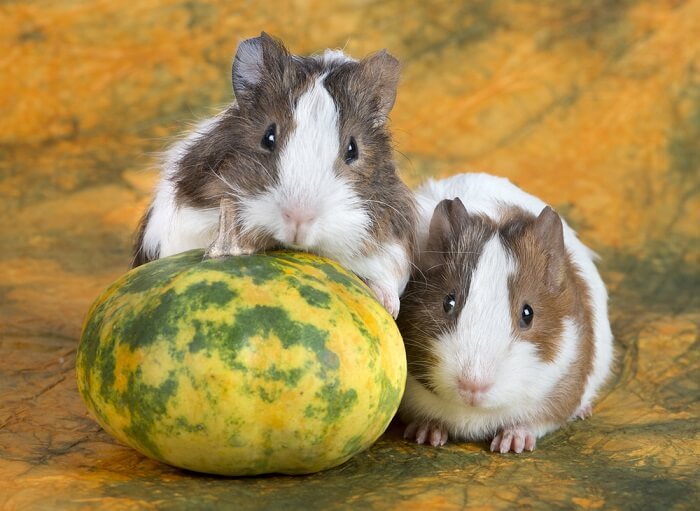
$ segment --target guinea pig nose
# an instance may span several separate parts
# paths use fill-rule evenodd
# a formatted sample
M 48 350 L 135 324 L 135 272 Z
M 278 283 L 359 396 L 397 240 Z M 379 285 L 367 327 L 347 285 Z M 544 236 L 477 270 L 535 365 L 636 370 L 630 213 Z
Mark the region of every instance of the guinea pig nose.
M 282 210 L 282 215 L 284 219 L 288 222 L 296 225 L 308 223 L 313 220 L 315 216 L 314 212 L 304 208 L 296 207 L 283 207 Z
M 482 394 L 488 392 L 494 385 L 491 383 L 469 379 L 462 376 L 457 377 L 457 383 L 458 387 L 461 391 L 476 394 Z

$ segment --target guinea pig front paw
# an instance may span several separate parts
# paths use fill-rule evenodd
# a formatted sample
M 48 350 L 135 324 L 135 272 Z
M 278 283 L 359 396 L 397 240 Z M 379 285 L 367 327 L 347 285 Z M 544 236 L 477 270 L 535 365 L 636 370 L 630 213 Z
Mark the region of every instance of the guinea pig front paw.
M 409 424 L 406 428 L 403 435 L 405 439 L 414 440 L 419 444 L 429 444 L 436 447 L 439 446 L 443 446 L 448 440 L 448 429 L 440 423 L 435 422 L 415 421 Z
M 212 259 L 233 256 L 237 256 L 250 255 L 255 253 L 255 250 L 249 247 L 243 247 L 236 243 L 235 242 L 223 244 L 216 242 L 209 246 L 204 255 L 204 259 Z
M 368 286 L 372 289 L 378 302 L 382 304 L 387 311 L 391 314 L 394 319 L 397 318 L 400 306 L 399 296 L 395 291 L 372 281 L 367 281 Z
M 578 419 L 583 420 L 587 418 L 592 416 L 593 412 L 592 411 L 592 404 L 588 404 L 578 408 L 574 413 L 570 419 Z
M 536 434 L 526 427 L 520 426 L 516 427 L 505 428 L 497 434 L 491 443 L 490 448 L 491 452 L 499 452 L 503 454 L 507 453 L 511 450 L 516 453 L 520 453 L 524 450 L 533 451 L 536 444 Z

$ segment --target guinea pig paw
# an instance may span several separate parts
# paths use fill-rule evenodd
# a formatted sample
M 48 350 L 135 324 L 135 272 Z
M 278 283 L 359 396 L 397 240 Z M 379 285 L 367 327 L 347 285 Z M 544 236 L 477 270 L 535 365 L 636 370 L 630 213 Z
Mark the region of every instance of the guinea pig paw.
M 374 293 L 378 302 L 382 304 L 387 311 L 391 314 L 394 319 L 397 318 L 400 306 L 399 296 L 396 292 L 369 280 L 367 283 Z
M 432 422 L 414 421 L 409 424 L 406 428 L 404 434 L 404 439 L 415 439 L 416 443 L 421 444 L 429 444 L 436 447 L 445 445 L 448 439 L 448 429 L 439 423 Z
M 592 416 L 593 412 L 592 411 L 592 404 L 587 404 L 587 405 L 579 407 L 576 412 L 572 415 L 572 419 L 578 419 L 583 420 L 587 418 Z
M 206 251 L 204 257 L 206 259 L 210 259 L 221 258 L 231 256 L 237 256 L 250 255 L 256 252 L 254 249 L 240 246 L 237 243 L 227 244 L 223 246 L 218 244 L 212 244 Z
M 516 453 L 522 453 L 524 449 L 530 451 L 534 450 L 536 443 L 536 435 L 530 430 L 523 426 L 507 428 L 497 434 L 491 443 L 490 448 L 491 452 L 499 452 L 503 454 L 507 453 L 511 450 Z

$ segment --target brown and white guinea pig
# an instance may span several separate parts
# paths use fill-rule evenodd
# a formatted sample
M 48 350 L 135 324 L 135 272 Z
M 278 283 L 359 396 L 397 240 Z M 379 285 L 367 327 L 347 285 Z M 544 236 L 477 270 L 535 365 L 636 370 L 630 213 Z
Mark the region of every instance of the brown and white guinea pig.
M 429 181 L 418 190 L 419 217 L 418 240 L 420 251 L 417 267 L 403 297 L 398 321 L 407 349 L 409 376 L 399 414 L 408 425 L 404 437 L 438 446 L 452 438 L 456 440 L 489 440 L 491 451 L 509 452 L 534 449 L 537 438 L 560 427 L 567 420 L 590 415 L 592 402 L 609 373 L 612 359 L 612 335 L 607 314 L 607 291 L 593 261 L 595 256 L 551 207 L 504 179 L 484 174 L 463 174 L 439 181 Z
M 168 150 L 153 201 L 142 220 L 134 252 L 133 266 L 189 249 L 209 247 L 209 256 L 250 254 L 279 246 L 302 250 L 333 258 L 365 280 L 386 308 L 396 317 L 400 296 L 410 276 L 417 210 L 414 196 L 397 175 L 386 119 L 395 101 L 400 63 L 383 50 L 357 61 L 334 49 L 309 57 L 290 55 L 281 42 L 262 32 L 261 36 L 240 43 L 231 68 L 235 101 L 221 113 L 200 123 L 194 132 Z

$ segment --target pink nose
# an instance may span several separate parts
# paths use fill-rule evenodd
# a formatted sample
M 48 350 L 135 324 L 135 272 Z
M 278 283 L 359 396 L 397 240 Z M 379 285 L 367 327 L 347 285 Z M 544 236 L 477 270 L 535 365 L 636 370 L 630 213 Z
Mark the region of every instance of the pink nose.
M 492 388 L 493 384 L 489 383 L 479 382 L 460 376 L 457 380 L 459 389 L 465 392 L 478 393 L 485 393 Z
M 304 236 L 303 227 L 311 223 L 315 218 L 315 213 L 306 209 L 290 207 L 282 208 L 282 215 L 285 222 L 292 232 L 292 243 L 302 243 Z
M 460 395 L 468 404 L 477 405 L 482 402 L 486 393 L 493 387 L 493 383 L 472 380 L 462 376 L 457 377 L 457 385 Z
M 286 222 L 292 225 L 298 225 L 308 223 L 314 219 L 315 215 L 312 211 L 300 208 L 282 208 L 282 215 Z

